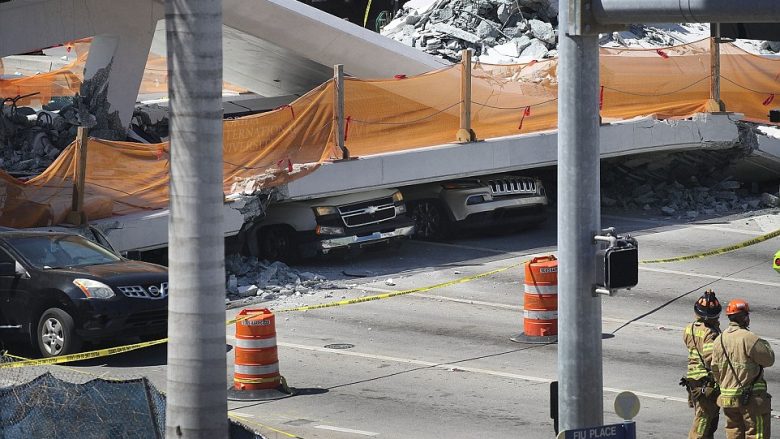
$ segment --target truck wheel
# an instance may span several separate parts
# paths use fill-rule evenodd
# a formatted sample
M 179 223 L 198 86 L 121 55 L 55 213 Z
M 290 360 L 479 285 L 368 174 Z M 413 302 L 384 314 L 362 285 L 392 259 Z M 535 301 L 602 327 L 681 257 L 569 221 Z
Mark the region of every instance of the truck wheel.
M 422 239 L 429 240 L 433 240 L 444 239 L 449 235 L 451 227 L 451 222 L 446 212 L 439 202 L 432 200 L 424 200 L 413 203 L 411 210 L 411 216 L 415 223 L 415 236 Z
M 286 227 L 280 226 L 265 227 L 259 232 L 258 244 L 261 257 L 270 261 L 281 261 L 287 263 L 292 262 L 297 258 L 297 254 L 292 234 Z
M 82 343 L 81 339 L 75 334 L 75 326 L 72 317 L 60 308 L 50 308 L 43 313 L 37 325 L 36 340 L 41 355 L 45 358 L 76 353 L 81 349 Z

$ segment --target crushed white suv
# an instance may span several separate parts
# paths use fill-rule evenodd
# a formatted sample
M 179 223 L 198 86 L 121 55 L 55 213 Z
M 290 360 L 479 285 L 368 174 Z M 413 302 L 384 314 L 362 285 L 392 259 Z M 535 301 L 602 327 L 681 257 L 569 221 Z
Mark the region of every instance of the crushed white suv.
M 406 214 L 406 206 L 401 192 L 396 189 L 381 189 L 371 191 L 300 201 L 286 201 L 269 205 L 265 217 L 250 228 L 245 237 L 249 253 L 260 258 L 290 262 L 300 258 L 379 245 L 398 245 L 413 234 L 414 223 Z
M 415 236 L 422 239 L 438 240 L 449 237 L 454 230 L 462 228 L 476 228 L 488 226 L 499 226 L 514 227 L 535 225 L 546 220 L 547 214 L 548 198 L 541 180 L 537 178 L 504 174 L 459 179 L 413 186 L 403 188 L 403 193 L 408 205 L 409 213 L 415 224 Z

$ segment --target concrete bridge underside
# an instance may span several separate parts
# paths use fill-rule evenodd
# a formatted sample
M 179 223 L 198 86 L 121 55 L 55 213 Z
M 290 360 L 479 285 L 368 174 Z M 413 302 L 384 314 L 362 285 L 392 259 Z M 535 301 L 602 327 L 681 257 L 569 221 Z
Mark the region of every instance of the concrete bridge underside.
M 224 80 L 264 96 L 301 95 L 332 77 L 333 64 L 344 64 L 346 74 L 367 78 L 386 77 L 401 73 L 409 75 L 419 74 L 442 67 L 446 62 L 294 0 L 223 0 L 223 14 Z M 89 78 L 113 59 L 108 97 L 113 109 L 119 110 L 122 121 L 128 125 L 136 101 L 145 63 L 149 52 L 165 55 L 164 2 L 160 0 L 14 0 L 0 4 L 0 57 L 24 53 L 87 37 L 94 37 L 84 76 Z
M 331 77 L 333 64 L 344 64 L 346 73 L 361 77 L 389 77 L 398 73 L 414 75 L 442 67 L 445 62 L 293 0 L 223 0 L 225 79 L 264 96 L 277 96 L 301 94 Z M 109 86 L 109 100 L 125 122 L 129 122 L 149 50 L 165 53 L 164 33 L 154 33 L 163 28 L 164 8 L 162 0 L 13 0 L 0 5 L 0 56 L 23 53 L 85 37 L 95 37 L 85 72 L 87 78 L 113 59 L 113 68 Z M 304 199 L 382 187 L 395 187 L 459 177 L 550 166 L 557 164 L 557 133 L 553 131 L 492 139 L 466 144 L 448 144 L 395 153 L 365 157 L 352 161 L 326 164 L 315 172 L 280 188 L 281 195 L 291 199 Z M 692 149 L 733 147 L 739 141 L 738 114 L 702 115 L 691 120 L 667 122 L 644 118 L 601 126 L 601 157 L 605 158 L 653 152 L 672 152 Z M 98 221 L 125 228 L 127 242 L 145 242 L 137 248 L 156 248 L 167 241 L 167 212 L 160 211 Z M 744 172 L 780 173 L 780 140 L 762 136 L 751 158 L 743 162 Z M 230 203 L 225 208 L 226 234 L 232 234 L 241 227 L 243 216 Z M 138 229 L 138 237 L 130 237 L 129 229 Z M 151 236 L 146 230 L 159 230 L 158 236 Z M 121 242 L 117 245 L 123 250 L 129 249 Z

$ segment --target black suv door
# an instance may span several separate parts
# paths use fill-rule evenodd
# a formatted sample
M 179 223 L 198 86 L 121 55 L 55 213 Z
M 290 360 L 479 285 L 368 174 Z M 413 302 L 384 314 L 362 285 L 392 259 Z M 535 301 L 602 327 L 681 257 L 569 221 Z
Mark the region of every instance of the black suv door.
M 15 273 L 11 274 L 10 267 L 17 265 L 17 262 L 4 248 L 0 247 L 0 261 L 6 268 L 6 272 L 0 274 L 0 335 L 17 333 L 24 328 L 27 323 L 22 316 L 26 315 L 26 311 L 29 299 L 27 289 L 27 280 L 22 276 Z

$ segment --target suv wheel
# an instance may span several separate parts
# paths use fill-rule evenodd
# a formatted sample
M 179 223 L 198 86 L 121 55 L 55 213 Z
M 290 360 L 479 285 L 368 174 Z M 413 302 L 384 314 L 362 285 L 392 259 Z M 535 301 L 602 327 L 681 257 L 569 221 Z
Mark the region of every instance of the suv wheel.
M 437 201 L 431 200 L 423 200 L 412 204 L 411 216 L 415 223 L 415 236 L 422 239 L 433 240 L 446 238 L 449 234 L 451 226 L 451 222 L 445 210 Z
M 258 241 L 260 256 L 270 261 L 280 261 L 288 263 L 294 261 L 296 257 L 296 251 L 292 233 L 286 227 L 280 226 L 273 226 L 262 229 L 259 234 Z
M 36 338 L 38 348 L 41 354 L 45 358 L 75 353 L 79 351 L 81 347 L 81 340 L 75 333 L 75 326 L 72 317 L 64 311 L 58 308 L 50 308 L 44 312 L 40 319 L 37 327 Z

